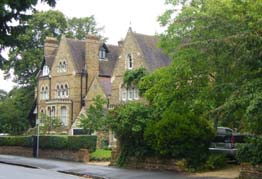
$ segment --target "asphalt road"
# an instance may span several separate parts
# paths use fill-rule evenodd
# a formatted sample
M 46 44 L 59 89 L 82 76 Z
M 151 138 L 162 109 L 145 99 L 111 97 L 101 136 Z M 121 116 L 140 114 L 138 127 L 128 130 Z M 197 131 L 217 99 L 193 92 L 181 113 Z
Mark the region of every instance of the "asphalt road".
M 76 176 L 75 176 L 64 174 L 53 171 L 42 169 L 36 169 L 28 168 L 17 166 L 10 165 L 4 164 L 0 164 L 0 179 L 84 179 Z
M 28 179 L 32 178 L 37 179 L 80 179 L 80 177 L 70 175 L 57 172 L 59 171 L 68 172 L 80 175 L 97 176 L 102 177 L 108 179 L 217 179 L 219 178 L 207 177 L 195 177 L 184 175 L 179 173 L 163 171 L 154 171 L 138 170 L 126 169 L 111 167 L 100 166 L 90 165 L 82 163 L 63 161 L 43 159 L 39 159 L 22 157 L 16 156 L 0 155 L 0 179 Z M 36 167 L 35 169 L 23 167 L 23 166 L 27 166 Z M 9 165 L 5 163 L 13 164 L 13 165 Z M 21 166 L 12 166 L 14 165 L 19 165 Z

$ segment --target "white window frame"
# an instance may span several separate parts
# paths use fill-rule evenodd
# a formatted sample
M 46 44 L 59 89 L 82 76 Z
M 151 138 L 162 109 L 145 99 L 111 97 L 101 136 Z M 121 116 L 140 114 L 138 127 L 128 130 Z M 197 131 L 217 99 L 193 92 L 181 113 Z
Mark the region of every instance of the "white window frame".
M 133 90 L 132 88 L 128 88 L 127 92 L 128 100 L 133 100 L 134 95 Z
M 99 59 L 102 60 L 106 59 L 106 51 L 104 47 L 101 47 L 99 50 Z
M 137 100 L 139 99 L 139 90 L 136 88 L 134 88 L 134 99 Z
M 62 124 L 65 126 L 67 126 L 67 107 L 65 106 L 61 106 L 60 112 L 60 116 Z M 65 109 L 65 113 L 63 113 L 63 109 Z
M 68 98 L 69 96 L 69 85 L 66 83 L 64 86 L 64 92 L 65 90 L 64 97 Z
M 121 97 L 122 101 L 126 101 L 127 99 L 127 90 L 124 86 L 122 89 L 121 87 L 122 94 L 121 92 L 122 99 Z
M 51 108 L 50 115 L 51 118 L 55 118 L 56 116 L 56 111 L 55 106 L 51 106 L 50 110 Z

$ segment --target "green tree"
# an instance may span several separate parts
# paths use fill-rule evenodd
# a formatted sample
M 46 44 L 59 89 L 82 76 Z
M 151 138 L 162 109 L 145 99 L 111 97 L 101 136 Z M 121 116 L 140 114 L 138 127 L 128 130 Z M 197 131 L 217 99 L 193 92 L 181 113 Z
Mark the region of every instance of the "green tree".
M 61 119 L 43 114 L 41 114 L 40 117 L 40 132 L 44 134 L 50 134 L 50 132 L 55 131 L 62 127 L 62 123 Z
M 139 160 L 142 157 L 150 155 L 152 151 L 148 144 L 144 141 L 144 132 L 147 125 L 152 119 L 152 110 L 154 109 L 147 105 L 141 103 L 135 102 L 130 102 L 116 107 L 114 110 L 110 111 L 108 119 L 110 128 L 115 132 L 116 136 L 120 143 L 120 155 L 118 161 L 118 165 L 122 166 L 128 161 L 129 157 L 134 157 Z
M 38 0 L 21 1 L 19 0 L 5 0 L 0 2 L 0 52 L 6 47 L 12 47 L 17 45 L 18 41 L 17 36 L 20 34 L 24 33 L 24 31 L 27 25 L 23 22 L 27 22 L 30 17 L 30 14 L 26 13 L 26 11 L 31 10 L 35 10 L 35 5 L 37 4 Z M 55 0 L 41 0 L 42 2 L 46 2 L 51 6 L 55 6 L 56 2 Z M 4 59 L 0 53 L 0 69 L 4 60 Z M 18 22 L 18 25 L 9 25 L 14 21 Z
M 1 89 L 0 90 L 0 102 L 4 100 L 6 98 L 7 94 L 7 92 Z
M 49 10 L 45 12 L 38 12 L 34 13 L 31 19 L 27 22 L 28 26 L 24 33 L 19 35 L 17 38 L 19 41 L 16 46 L 10 49 L 9 56 L 9 60 L 4 63 L 4 68 L 5 73 L 9 73 L 13 69 L 15 77 L 15 81 L 22 85 L 34 84 L 36 75 L 40 68 L 43 60 L 43 51 L 44 41 L 47 36 L 59 38 L 65 32 L 66 26 L 66 20 L 64 16 L 61 12 Z
M 26 131 L 29 127 L 29 123 L 28 116 L 33 104 L 34 97 L 34 93 L 32 87 L 21 87 L 19 88 L 15 88 L 9 92 L 5 99 L 0 104 L 0 133 L 7 133 L 15 135 L 20 134 L 21 134 Z
M 145 96 L 156 106 L 159 111 L 164 111 L 172 106 L 177 113 L 182 114 L 181 112 L 187 113 L 193 111 L 205 118 L 209 118 L 214 120 L 218 120 L 220 125 L 226 125 L 230 127 L 237 127 L 247 131 L 246 121 L 257 121 L 252 119 L 260 116 L 259 109 L 261 90 L 262 45 L 261 32 L 262 25 L 261 21 L 262 17 L 261 11 L 262 7 L 262 2 L 250 0 L 243 1 L 239 0 L 224 0 L 220 1 L 212 0 L 197 0 L 187 1 L 173 0 L 171 1 L 165 1 L 174 8 L 167 10 L 165 14 L 159 18 L 162 25 L 166 26 L 167 30 L 159 36 L 161 37 L 160 45 L 164 50 L 173 60 L 171 66 L 160 70 L 149 76 L 144 79 L 140 86 L 146 91 Z M 179 3 L 183 4 L 181 12 L 175 15 L 175 8 Z M 149 79 L 153 79 L 155 83 L 150 84 Z
M 80 127 L 81 127 L 90 134 L 95 131 L 107 130 L 106 118 L 107 120 L 107 111 L 105 108 L 106 100 L 102 98 L 102 97 L 98 95 L 93 99 L 94 101 L 95 102 L 88 107 L 90 108 L 87 108 L 86 113 L 80 115 Z
M 71 18 L 67 19 L 67 24 L 66 36 L 70 38 L 74 38 L 76 39 L 83 40 L 86 38 L 87 34 L 92 34 L 99 35 L 99 32 L 104 29 L 102 28 L 97 27 L 97 24 L 94 16 L 92 14 L 92 16 L 80 18 Z

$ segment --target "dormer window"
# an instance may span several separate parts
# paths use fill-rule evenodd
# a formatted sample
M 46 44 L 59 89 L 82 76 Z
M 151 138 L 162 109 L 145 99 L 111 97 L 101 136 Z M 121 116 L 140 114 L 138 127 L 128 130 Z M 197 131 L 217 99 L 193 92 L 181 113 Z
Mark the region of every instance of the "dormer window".
M 126 60 L 127 64 L 127 69 L 133 69 L 133 59 L 130 53 L 129 55 L 128 53 L 127 58 L 127 62 Z
M 44 65 L 42 73 L 43 76 L 45 76 L 49 75 L 49 71 L 50 73 L 49 68 L 47 65 Z
M 103 47 L 102 46 L 99 50 L 99 58 L 100 60 L 104 60 L 106 57 L 106 49 Z

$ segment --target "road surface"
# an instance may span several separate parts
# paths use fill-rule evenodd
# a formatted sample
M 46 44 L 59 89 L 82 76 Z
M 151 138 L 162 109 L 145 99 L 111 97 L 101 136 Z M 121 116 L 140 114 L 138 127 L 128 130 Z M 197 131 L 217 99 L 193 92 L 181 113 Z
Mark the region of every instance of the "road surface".
M 49 170 L 43 169 L 35 169 L 18 166 L 3 164 L 0 163 L 0 179 L 83 179 L 83 178 L 75 176 L 64 174 Z

